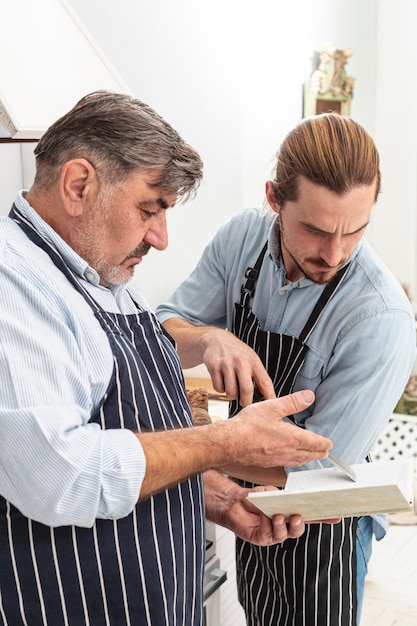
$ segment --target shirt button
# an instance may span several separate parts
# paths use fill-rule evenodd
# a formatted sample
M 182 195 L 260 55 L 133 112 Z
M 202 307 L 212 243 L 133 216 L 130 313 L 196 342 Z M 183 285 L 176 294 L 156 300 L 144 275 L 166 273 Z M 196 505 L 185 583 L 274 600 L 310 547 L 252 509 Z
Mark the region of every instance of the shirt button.
M 278 291 L 279 295 L 283 295 L 285 294 L 285 290 L 281 289 Z
M 94 274 L 91 272 L 87 272 L 86 274 L 86 278 L 89 282 L 93 282 L 95 278 Z

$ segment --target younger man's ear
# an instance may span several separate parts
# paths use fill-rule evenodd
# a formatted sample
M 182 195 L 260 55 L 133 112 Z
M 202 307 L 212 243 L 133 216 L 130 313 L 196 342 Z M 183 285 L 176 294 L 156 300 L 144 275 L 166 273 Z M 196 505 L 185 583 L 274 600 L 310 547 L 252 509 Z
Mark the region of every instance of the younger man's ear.
M 273 210 L 277 213 L 281 212 L 280 211 L 280 206 L 276 198 L 275 193 L 273 187 L 273 182 L 271 181 L 267 181 L 265 187 L 266 192 L 266 196 L 268 203 Z

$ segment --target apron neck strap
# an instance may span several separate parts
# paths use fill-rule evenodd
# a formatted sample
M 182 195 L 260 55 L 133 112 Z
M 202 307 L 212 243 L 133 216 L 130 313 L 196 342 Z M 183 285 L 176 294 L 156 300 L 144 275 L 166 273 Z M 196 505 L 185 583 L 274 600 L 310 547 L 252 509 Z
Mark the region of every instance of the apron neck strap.
M 315 327 L 326 305 L 332 298 L 343 279 L 350 266 L 350 262 L 338 271 L 334 278 L 327 284 L 316 304 L 310 316 L 299 337 L 300 341 L 305 342 Z M 263 260 L 268 247 L 268 242 L 266 242 L 254 265 L 246 270 L 245 275 L 246 280 L 241 287 L 241 306 L 248 306 L 249 301 L 254 295 L 256 283 L 258 278 Z
M 248 302 L 248 300 L 254 296 L 256 282 L 258 278 L 262 263 L 268 246 L 268 242 L 266 242 L 256 262 L 253 267 L 249 267 L 245 272 L 245 276 L 246 280 L 243 284 L 241 288 L 241 304 L 244 305 Z

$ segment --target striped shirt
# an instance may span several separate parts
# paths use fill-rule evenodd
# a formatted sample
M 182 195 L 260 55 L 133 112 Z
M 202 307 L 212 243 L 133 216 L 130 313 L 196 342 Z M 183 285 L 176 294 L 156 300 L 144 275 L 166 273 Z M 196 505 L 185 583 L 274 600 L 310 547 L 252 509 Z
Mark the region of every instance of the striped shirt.
M 19 227 L 9 217 L 0 217 L 0 275 L 2 294 L 0 301 L 0 430 L 2 434 L 2 445 L 0 449 L 0 493 L 15 504 L 26 516 L 50 525 L 73 524 L 90 527 L 95 518 L 118 518 L 130 513 L 137 500 L 145 470 L 145 459 L 137 437 L 129 430 L 102 431 L 97 424 L 88 423 L 92 413 L 99 407 L 111 378 L 114 362 L 108 340 L 88 305 L 42 250 L 33 245 Z M 98 285 L 98 276 L 31 208 L 20 194 L 16 201 L 18 210 L 30 219 L 42 236 L 52 243 L 92 296 L 106 311 L 128 314 L 136 311 L 132 296 L 141 305 L 146 307 L 143 297 L 129 286 L 118 287 L 113 293 Z M 38 486 L 36 492 L 31 488 L 34 480 Z
M 42 626 L 129 626 L 139 624 L 167 626 L 202 626 L 202 592 L 204 557 L 204 501 L 201 477 L 194 477 L 136 505 L 130 513 L 117 520 L 97 518 L 89 529 L 76 524 L 53 527 L 30 518 L 5 498 L 0 498 L 0 616 L 2 624 Z M 100 403 L 91 413 L 88 423 L 72 427 L 82 430 L 92 424 L 105 436 L 125 429 L 149 430 L 192 426 L 192 420 L 177 353 L 153 314 L 136 305 L 133 313 L 110 313 L 104 310 L 80 284 L 66 264 L 24 216 L 15 213 L 13 218 L 20 222 L 30 240 L 49 256 L 61 274 L 61 279 L 73 285 L 73 298 L 78 294 L 86 302 L 108 341 L 113 357 L 111 380 Z M 52 430 L 51 448 L 57 442 L 56 451 L 57 457 L 71 454 L 71 433 L 60 433 L 61 422 L 57 421 Z M 80 462 L 80 472 L 72 480 L 83 482 L 85 467 L 90 471 L 88 449 Z M 65 387 L 71 385 L 72 377 L 64 378 L 64 369 L 51 374 L 63 374 L 56 384 Z M 39 491 L 36 475 L 25 477 L 37 496 Z M 24 405 L 15 411 L 16 430 L 21 424 L 16 416 L 27 409 Z M 58 502 L 68 500 L 68 494 L 56 492 Z M 45 460 L 39 455 L 32 461 L 40 467 Z M 46 335 L 38 338 L 39 344 L 51 342 Z M 51 477 L 52 486 L 59 483 L 60 475 Z M 13 476 L 13 483 L 19 491 L 19 476 Z M 43 412 L 36 408 L 37 418 Z M 106 501 L 113 494 L 105 494 Z M 49 501 L 55 500 L 52 492 Z

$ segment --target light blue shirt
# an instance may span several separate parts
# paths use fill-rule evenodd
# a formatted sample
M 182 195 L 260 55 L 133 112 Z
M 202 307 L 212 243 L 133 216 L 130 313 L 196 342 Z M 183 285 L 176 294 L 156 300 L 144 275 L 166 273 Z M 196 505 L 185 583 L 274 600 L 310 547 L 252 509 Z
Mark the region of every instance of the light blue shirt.
M 97 424 L 88 423 L 91 415 L 102 402 L 113 372 L 113 357 L 107 338 L 88 304 L 56 267 L 46 253 L 31 242 L 17 224 L 3 216 L 0 220 L 0 279 L 1 283 L 0 314 L 1 325 L 0 342 L 0 493 L 28 517 L 49 525 L 68 525 L 91 526 L 96 518 L 118 518 L 129 514 L 137 502 L 145 470 L 145 458 L 137 437 L 129 430 L 101 430 Z M 16 204 L 20 212 L 32 222 L 44 238 L 51 242 L 93 297 L 105 310 L 116 313 L 135 313 L 132 297 L 146 308 L 145 300 L 131 285 L 121 286 L 112 291 L 99 286 L 99 276 L 40 217 L 19 193 Z
M 407 382 L 414 363 L 416 348 L 416 331 L 413 311 L 402 287 L 363 238 L 351 256 L 351 266 L 342 284 L 326 307 L 317 326 L 307 341 L 309 349 L 294 390 L 309 388 L 316 393 L 315 405 L 296 416 L 298 421 L 313 431 L 330 438 L 334 443 L 333 453 L 350 464 L 363 462 L 386 424 Z M 246 269 L 254 264 L 265 242 L 269 239 L 269 248 L 262 265 L 251 307 L 263 330 L 298 337 L 324 287 L 306 278 L 287 284 L 286 273 L 280 258 L 275 225 L 270 215 L 259 209 L 248 209 L 237 214 L 219 230 L 204 251 L 196 268 L 165 303 L 156 308 L 161 322 L 171 317 L 183 317 L 198 325 L 207 324 L 231 329 L 234 303 L 240 301 L 240 292 Z M 329 465 L 327 461 L 310 463 L 302 469 Z

